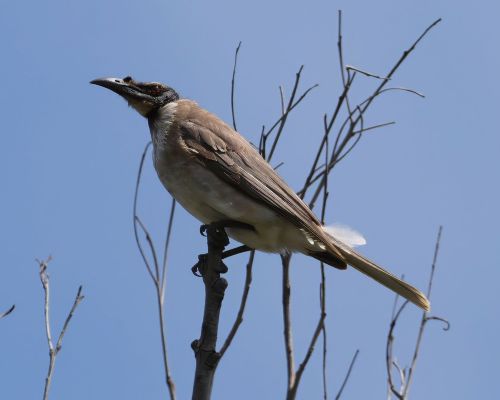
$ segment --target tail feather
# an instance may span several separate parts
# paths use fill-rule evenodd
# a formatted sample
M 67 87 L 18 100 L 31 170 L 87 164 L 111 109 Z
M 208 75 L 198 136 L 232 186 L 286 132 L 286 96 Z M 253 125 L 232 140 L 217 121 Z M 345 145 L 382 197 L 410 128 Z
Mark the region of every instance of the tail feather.
M 349 244 L 344 242 L 334 235 L 334 231 L 325 227 L 325 231 L 331 240 L 327 245 L 328 251 L 309 254 L 314 257 L 337 268 L 345 267 L 346 263 L 359 271 L 375 280 L 388 288 L 426 311 L 430 311 L 430 302 L 421 291 L 410 285 L 384 269 L 355 251 L 352 248 Z M 363 237 L 351 229 L 348 231 L 356 233 L 361 238 Z M 342 256 L 343 260 L 339 260 L 338 254 Z M 330 256 L 325 255 L 330 253 Z
M 346 270 L 347 266 L 346 262 L 335 255 L 334 256 L 331 252 L 325 251 L 319 252 L 311 251 L 307 254 L 313 257 L 322 262 L 341 270 Z
M 414 287 L 405 282 L 371 261 L 361 255 L 350 248 L 340 245 L 338 248 L 344 257 L 346 262 L 354 268 L 375 280 L 426 311 L 430 311 L 430 302 L 422 292 Z

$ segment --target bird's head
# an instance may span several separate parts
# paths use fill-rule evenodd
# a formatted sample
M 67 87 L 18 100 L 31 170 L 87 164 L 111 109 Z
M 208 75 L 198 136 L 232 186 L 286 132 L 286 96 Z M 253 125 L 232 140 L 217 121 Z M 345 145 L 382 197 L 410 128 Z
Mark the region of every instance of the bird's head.
M 93 80 L 89 83 L 104 87 L 111 90 L 124 98 L 128 103 L 132 107 L 144 117 L 148 117 L 153 112 L 166 104 L 179 99 L 179 96 L 174 89 L 157 82 L 137 82 L 129 76 L 122 79 L 116 78 L 101 78 Z

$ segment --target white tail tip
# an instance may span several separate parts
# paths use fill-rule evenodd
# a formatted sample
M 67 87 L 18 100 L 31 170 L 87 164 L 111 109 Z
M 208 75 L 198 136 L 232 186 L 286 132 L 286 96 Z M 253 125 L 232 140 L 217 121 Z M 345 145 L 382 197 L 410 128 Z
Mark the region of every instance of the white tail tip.
M 352 248 L 366 244 L 366 240 L 360 233 L 353 229 L 348 226 L 340 224 L 334 224 L 329 226 L 324 226 L 325 232 L 337 240 Z

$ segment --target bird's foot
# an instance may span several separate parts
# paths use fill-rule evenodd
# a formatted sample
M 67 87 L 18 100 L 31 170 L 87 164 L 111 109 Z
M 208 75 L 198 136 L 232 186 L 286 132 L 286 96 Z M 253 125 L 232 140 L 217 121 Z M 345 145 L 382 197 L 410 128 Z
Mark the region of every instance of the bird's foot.
M 196 276 L 199 277 L 203 277 L 203 275 L 206 269 L 208 260 L 208 254 L 204 253 L 206 254 L 200 254 L 198 257 L 198 261 L 191 269 L 192 273 Z M 215 269 L 217 273 L 223 274 L 228 272 L 228 267 L 221 261 L 217 265 Z
M 200 234 L 205 237 L 211 225 L 218 230 L 223 230 L 226 228 L 233 228 L 250 230 L 255 231 L 255 229 L 252 225 L 245 223 L 237 221 L 231 220 L 222 220 L 214 222 L 210 224 L 204 224 L 200 226 Z
M 251 249 L 246 246 L 241 246 L 224 252 L 224 248 L 229 244 L 229 239 L 225 230 L 225 228 L 233 228 L 255 230 L 253 226 L 245 223 L 229 220 L 223 220 L 200 226 L 200 235 L 207 236 L 209 249 L 212 249 L 216 254 L 220 254 L 220 261 L 216 264 L 215 271 L 221 274 L 226 273 L 228 270 L 227 266 L 222 262 L 222 259 Z M 206 269 L 208 261 L 208 254 L 200 254 L 198 257 L 198 262 L 191 268 L 192 272 L 195 276 L 202 277 Z

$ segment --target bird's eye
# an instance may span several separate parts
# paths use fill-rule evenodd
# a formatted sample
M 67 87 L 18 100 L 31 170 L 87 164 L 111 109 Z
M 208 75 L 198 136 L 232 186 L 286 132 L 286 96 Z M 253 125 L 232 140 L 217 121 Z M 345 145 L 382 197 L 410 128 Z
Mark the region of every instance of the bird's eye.
M 130 76 L 125 77 L 123 80 L 125 83 L 130 83 L 128 82 L 132 81 L 132 77 Z

